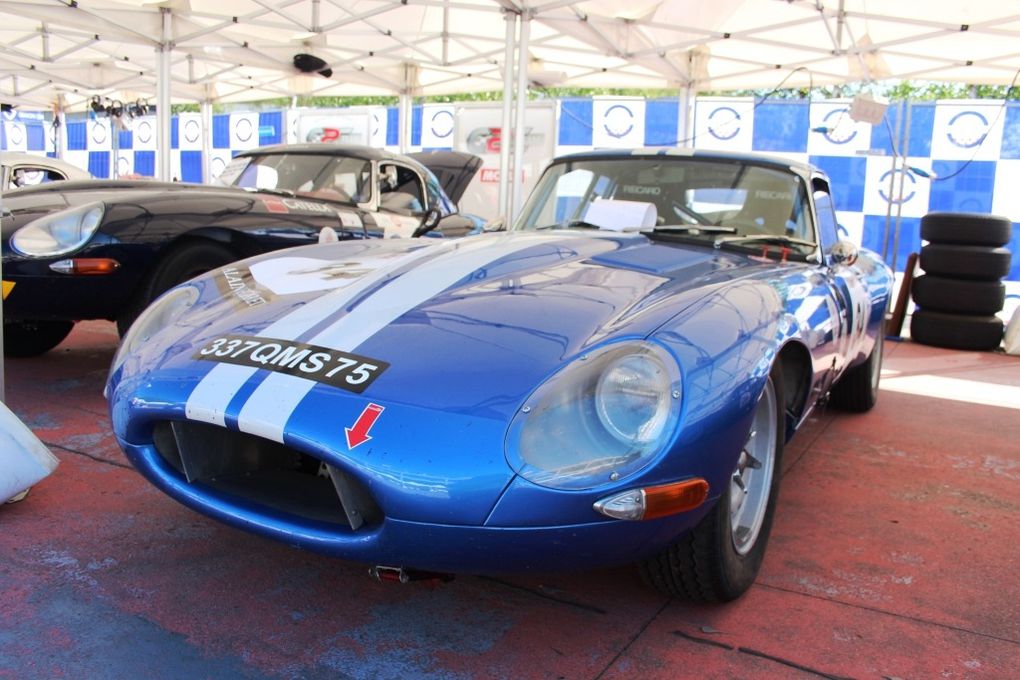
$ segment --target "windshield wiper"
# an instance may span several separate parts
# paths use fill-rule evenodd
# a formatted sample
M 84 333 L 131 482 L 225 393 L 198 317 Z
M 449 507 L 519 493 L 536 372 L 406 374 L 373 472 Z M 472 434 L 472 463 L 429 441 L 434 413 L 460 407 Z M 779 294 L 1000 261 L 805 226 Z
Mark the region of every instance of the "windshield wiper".
M 536 230 L 551 229 L 568 229 L 573 228 L 596 229 L 600 229 L 600 226 L 581 219 L 574 219 L 561 223 L 557 223 L 535 227 Z
M 273 195 L 283 196 L 292 198 L 296 197 L 296 193 L 290 190 L 258 187 L 244 187 L 245 190 L 251 193 L 265 193 Z
M 695 224 L 693 225 L 660 225 L 653 228 L 654 232 L 672 232 L 689 233 L 693 235 L 715 233 L 732 234 L 736 234 L 737 229 L 733 227 L 711 225 Z
M 792 245 L 808 247 L 814 249 L 817 245 L 813 242 L 789 236 L 769 234 L 758 234 L 756 235 L 734 236 L 723 236 L 716 238 L 713 244 L 716 249 L 720 248 L 724 245 L 737 245 L 745 243 L 756 243 L 754 242 L 773 244 L 784 246 Z

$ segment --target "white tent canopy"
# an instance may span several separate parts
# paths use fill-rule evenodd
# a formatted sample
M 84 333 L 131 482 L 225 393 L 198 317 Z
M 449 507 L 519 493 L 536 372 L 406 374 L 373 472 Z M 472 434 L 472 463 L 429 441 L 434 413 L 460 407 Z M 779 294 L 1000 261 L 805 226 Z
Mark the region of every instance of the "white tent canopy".
M 126 102 L 156 97 L 160 53 L 165 46 L 170 55 L 172 101 L 245 101 L 294 95 L 435 94 L 502 89 L 505 77 L 507 13 L 517 15 L 528 25 L 527 72 L 531 84 L 637 88 L 670 87 L 703 90 L 808 85 L 889 78 L 945 80 L 975 83 L 1010 83 L 1020 65 L 1020 17 L 1014 0 L 900 0 L 894 4 L 863 0 L 633 0 L 627 4 L 605 0 L 165 0 L 11 0 L 0 3 L 0 101 L 38 108 L 83 106 L 93 95 Z M 331 77 L 299 74 L 292 61 L 299 52 L 318 56 L 332 69 Z

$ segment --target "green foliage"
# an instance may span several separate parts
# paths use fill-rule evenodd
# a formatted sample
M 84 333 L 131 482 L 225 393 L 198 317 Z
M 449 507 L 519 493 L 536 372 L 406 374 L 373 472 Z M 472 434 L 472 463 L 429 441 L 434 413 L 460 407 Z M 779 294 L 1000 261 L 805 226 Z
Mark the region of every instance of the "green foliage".
M 856 83 L 810 88 L 759 89 L 699 92 L 699 96 L 721 96 L 765 98 L 783 100 L 844 98 L 866 93 L 885 97 L 891 100 L 982 99 L 1004 99 L 1018 96 L 1014 87 L 930 82 L 892 82 L 873 84 Z M 528 96 L 532 100 L 578 98 L 587 98 L 595 96 L 626 96 L 656 99 L 678 97 L 678 89 L 583 88 L 558 87 L 529 89 Z M 298 96 L 296 100 L 297 106 L 311 108 L 342 108 L 360 106 L 395 106 L 400 99 L 396 96 Z M 416 103 L 502 102 L 502 90 L 491 91 L 428 96 L 414 99 Z M 237 110 L 277 110 L 291 107 L 292 98 L 283 97 L 240 104 L 214 104 L 214 113 L 221 113 Z M 173 105 L 173 113 L 199 111 L 198 104 Z

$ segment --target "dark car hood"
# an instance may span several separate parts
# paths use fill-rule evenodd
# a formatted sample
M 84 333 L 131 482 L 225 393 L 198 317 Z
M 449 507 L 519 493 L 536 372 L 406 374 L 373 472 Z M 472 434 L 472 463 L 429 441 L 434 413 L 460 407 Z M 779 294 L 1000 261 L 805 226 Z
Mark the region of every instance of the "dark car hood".
M 12 191 L 4 196 L 4 239 L 8 238 L 17 229 L 32 220 L 53 211 L 97 201 L 107 204 L 107 219 L 133 219 L 155 214 L 184 214 L 189 211 L 223 217 L 229 214 L 260 215 L 288 219 L 316 216 L 332 218 L 356 213 L 362 217 L 369 214 L 353 205 L 212 185 L 141 180 L 81 180 L 56 183 Z

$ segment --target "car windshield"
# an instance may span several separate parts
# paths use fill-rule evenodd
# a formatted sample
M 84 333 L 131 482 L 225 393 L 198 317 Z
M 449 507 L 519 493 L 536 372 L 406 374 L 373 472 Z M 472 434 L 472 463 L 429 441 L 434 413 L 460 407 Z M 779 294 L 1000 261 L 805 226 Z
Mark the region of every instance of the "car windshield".
M 250 189 L 281 191 L 303 196 L 349 203 L 363 203 L 371 199 L 371 161 L 346 156 L 318 154 L 284 153 L 240 157 L 231 162 L 220 176 L 219 181 L 227 185 Z
M 728 160 L 706 160 L 689 157 L 664 155 L 652 157 L 586 158 L 556 163 L 544 173 L 515 225 L 515 229 L 580 228 L 674 232 L 731 243 L 750 243 L 750 237 L 788 238 L 800 247 L 816 242 L 802 180 L 796 174 L 781 169 Z

